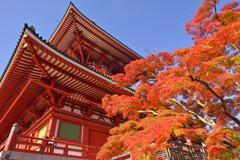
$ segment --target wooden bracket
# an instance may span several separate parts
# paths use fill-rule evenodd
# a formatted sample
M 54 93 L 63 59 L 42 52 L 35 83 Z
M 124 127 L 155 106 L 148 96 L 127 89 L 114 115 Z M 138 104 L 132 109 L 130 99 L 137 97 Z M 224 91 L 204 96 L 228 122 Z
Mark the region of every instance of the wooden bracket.
M 29 50 L 31 55 L 32 55 L 32 58 L 34 62 L 45 76 L 47 77 L 47 79 L 51 80 L 51 78 L 45 70 L 41 64 L 41 61 L 39 57 L 38 57 L 36 52 L 31 41 L 30 40 L 28 36 L 26 37 L 24 37 L 24 38 L 26 42 L 23 47 L 23 49 L 27 51 Z

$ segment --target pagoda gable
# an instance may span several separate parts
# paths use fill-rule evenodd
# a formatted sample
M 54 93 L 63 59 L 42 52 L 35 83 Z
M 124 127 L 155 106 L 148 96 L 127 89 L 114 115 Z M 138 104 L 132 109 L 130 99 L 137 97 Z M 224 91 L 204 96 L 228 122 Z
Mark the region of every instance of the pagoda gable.
M 142 57 L 113 37 L 101 28 L 94 22 L 90 20 L 84 15 L 71 3 L 70 4 L 62 20 L 49 40 L 50 43 L 68 55 L 80 62 L 108 75 L 112 75 L 123 72 L 123 67 L 127 64 L 132 60 L 141 59 Z

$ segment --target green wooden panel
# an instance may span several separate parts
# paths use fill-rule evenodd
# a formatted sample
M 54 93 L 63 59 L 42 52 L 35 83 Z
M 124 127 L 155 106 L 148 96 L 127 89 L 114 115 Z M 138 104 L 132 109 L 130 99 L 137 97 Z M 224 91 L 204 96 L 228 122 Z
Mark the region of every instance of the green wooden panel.
M 46 131 L 47 127 L 47 124 L 45 125 L 40 129 L 39 133 L 38 138 L 45 138 Z
M 62 138 L 72 140 L 79 141 L 80 127 L 80 126 L 73 124 L 65 122 L 61 122 L 59 133 L 59 138 Z

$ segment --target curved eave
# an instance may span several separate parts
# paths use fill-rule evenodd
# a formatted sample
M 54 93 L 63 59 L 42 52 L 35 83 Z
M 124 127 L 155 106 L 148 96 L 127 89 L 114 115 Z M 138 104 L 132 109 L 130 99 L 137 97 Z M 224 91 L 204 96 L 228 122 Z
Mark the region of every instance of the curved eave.
M 3 79 L 4 78 L 7 71 L 8 70 L 11 63 L 12 62 L 15 55 L 17 51 L 19 45 L 21 41 L 23 36 L 26 29 L 27 27 L 28 29 L 28 26 L 25 22 L 24 27 L 25 28 L 23 28 L 20 36 L 19 37 L 18 41 L 12 54 L 7 64 L 7 65 L 4 70 L 0 78 L 0 86 L 1 86 Z
M 49 41 L 51 43 L 53 39 L 56 35 L 57 34 L 59 29 L 60 29 L 62 25 L 63 26 L 65 21 L 68 17 L 68 14 L 72 8 L 81 18 L 82 18 L 89 24 L 94 28 L 104 35 L 106 36 L 117 44 L 125 49 L 133 55 L 135 56 L 135 58 L 131 60 L 138 59 L 142 59 L 144 58 L 131 49 L 115 38 L 100 27 L 96 24 L 94 23 L 89 19 L 75 7 L 73 3 L 70 2 L 69 6 L 64 16 L 59 24 L 50 38 Z
M 29 103 L 30 103 L 34 100 L 36 96 L 40 94 L 44 89 L 43 87 L 34 83 L 32 83 L 29 81 L 23 89 L 21 93 L 19 95 L 13 102 L 9 107 L 5 113 L 0 118 L 0 137 L 8 130 L 9 130 L 12 124 L 16 122 L 22 113 L 29 107 Z
M 38 35 L 29 28 L 27 28 L 26 33 L 32 36 L 32 38 L 38 42 L 42 45 L 45 45 L 48 50 L 57 55 L 63 59 L 82 69 L 88 72 L 89 73 L 94 75 L 102 79 L 103 80 L 108 82 L 113 85 L 117 85 L 116 82 L 113 81 L 111 76 L 106 75 L 98 71 L 93 69 L 93 68 L 88 67 L 87 65 L 83 64 L 72 58 L 63 53 L 55 47 L 49 44 L 50 43 L 45 41 L 47 40 L 42 40 Z M 123 89 L 132 94 L 134 94 L 134 90 L 130 88 L 125 88 Z
M 102 73 L 84 64 L 83 64 L 72 58 L 63 53 L 55 47 L 51 45 L 50 44 L 50 43 L 45 40 L 44 40 L 37 34 L 26 24 L 25 24 L 22 32 L 19 39 L 17 44 L 7 65 L 2 75 L 1 74 L 0 85 L 1 87 L 2 83 L 6 77 L 7 73 L 10 70 L 13 60 L 18 49 L 22 39 L 25 33 L 27 33 L 30 35 L 37 41 L 48 48 L 51 51 L 65 60 L 71 63 L 88 72 L 114 85 L 116 85 L 116 84 L 112 79 L 112 77 Z M 123 88 L 128 92 L 134 94 L 134 90 L 130 88 Z

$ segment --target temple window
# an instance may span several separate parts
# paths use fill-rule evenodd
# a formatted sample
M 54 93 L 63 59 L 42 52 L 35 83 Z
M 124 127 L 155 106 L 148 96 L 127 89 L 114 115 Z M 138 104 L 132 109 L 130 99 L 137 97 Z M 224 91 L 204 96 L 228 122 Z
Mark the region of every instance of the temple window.
M 78 125 L 73 124 L 65 122 L 62 121 L 60 125 L 59 136 L 57 137 L 70 140 L 79 141 L 80 139 L 80 128 L 82 128 Z

